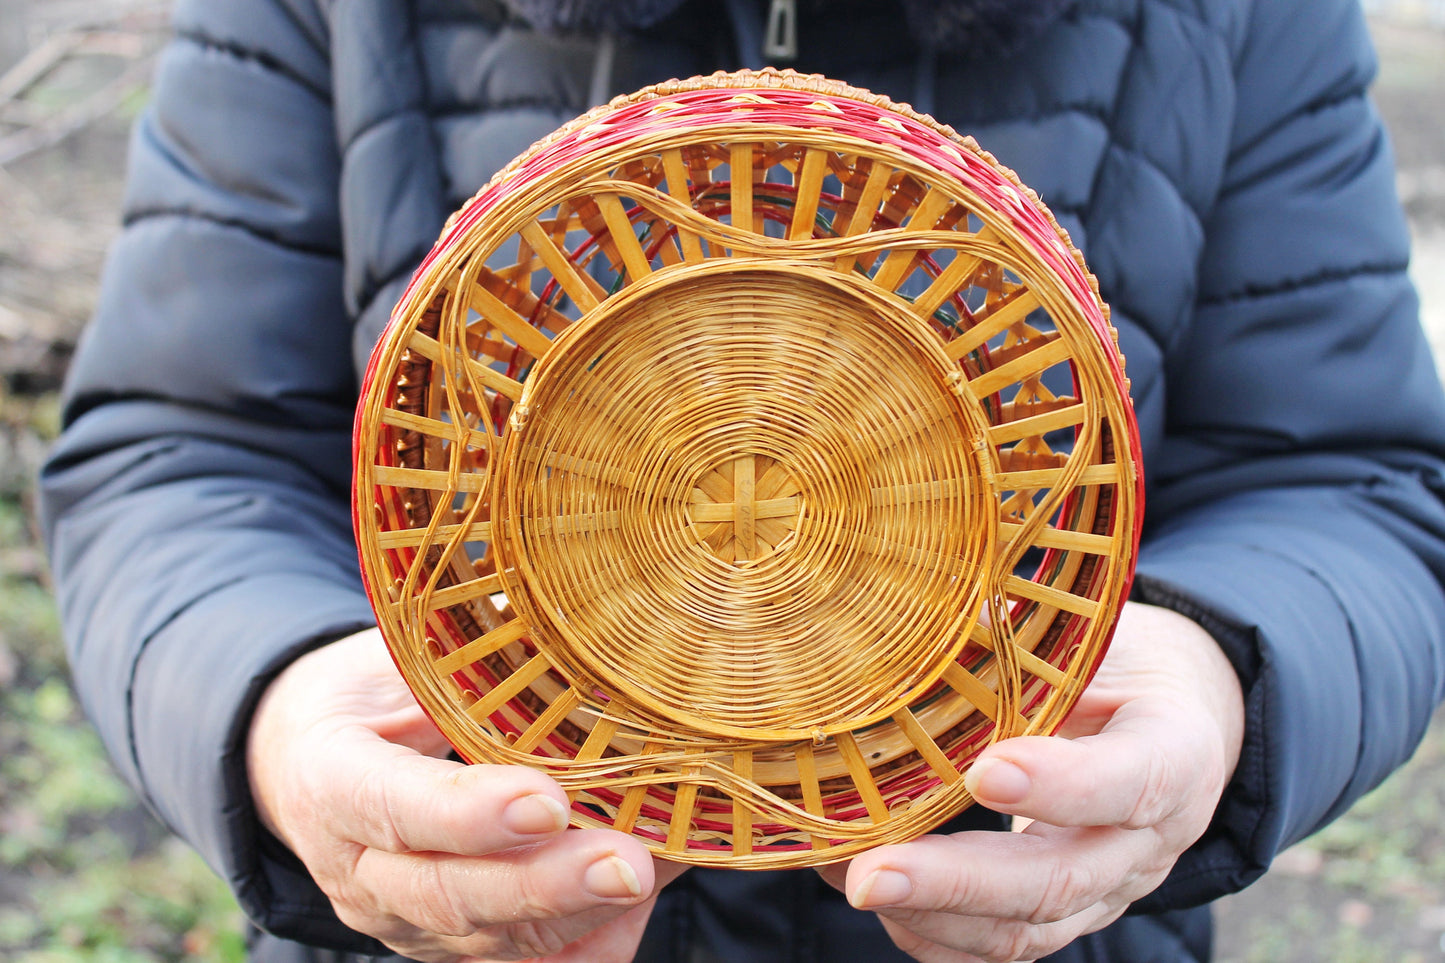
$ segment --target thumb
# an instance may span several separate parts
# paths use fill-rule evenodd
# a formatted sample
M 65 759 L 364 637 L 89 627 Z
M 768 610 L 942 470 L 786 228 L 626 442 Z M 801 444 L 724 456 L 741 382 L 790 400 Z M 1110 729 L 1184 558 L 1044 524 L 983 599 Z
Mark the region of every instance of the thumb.
M 1208 768 L 1198 751 L 1189 751 L 1178 736 L 1162 726 L 1155 731 L 1116 728 L 1075 740 L 1047 737 L 1022 737 L 1004 741 L 986 750 L 965 775 L 965 785 L 980 803 L 995 811 L 1032 818 L 1055 826 L 1116 826 L 1136 829 L 1155 825 L 1179 810 L 1204 788 L 1199 770 Z

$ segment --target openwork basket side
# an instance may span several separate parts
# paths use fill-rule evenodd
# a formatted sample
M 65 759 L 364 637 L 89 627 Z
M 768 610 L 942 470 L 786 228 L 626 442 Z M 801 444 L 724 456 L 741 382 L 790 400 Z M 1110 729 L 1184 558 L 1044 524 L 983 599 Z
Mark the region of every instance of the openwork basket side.
M 884 98 L 815 77 L 769 71 L 718 75 L 653 87 L 578 118 L 510 164 L 452 220 L 411 283 L 370 363 L 356 425 L 355 523 L 367 587 L 396 662 L 421 703 L 465 759 L 541 767 L 569 790 L 574 824 L 631 831 L 667 858 L 747 869 L 825 863 L 927 831 L 971 803 L 961 775 L 992 740 L 1055 731 L 1100 663 L 1132 576 L 1142 505 L 1138 439 L 1115 337 L 1084 261 L 1038 198 L 970 140 Z

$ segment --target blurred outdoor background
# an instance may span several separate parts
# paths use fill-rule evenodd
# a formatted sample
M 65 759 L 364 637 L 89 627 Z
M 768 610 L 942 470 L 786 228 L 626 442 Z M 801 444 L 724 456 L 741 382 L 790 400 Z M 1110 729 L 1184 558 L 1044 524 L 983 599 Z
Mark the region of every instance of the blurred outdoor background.
M 0 962 L 242 960 L 239 916 L 231 900 L 196 857 L 159 827 L 112 773 L 72 697 L 31 515 L 32 478 L 58 423 L 57 394 L 67 361 L 92 306 L 104 249 L 116 230 L 127 127 L 146 102 L 146 82 L 165 31 L 167 0 L 0 0 Z M 1445 961 L 1445 719 L 1444 714 L 1411 763 L 1325 832 L 1285 853 L 1267 878 L 1218 909 L 1221 963 Z M 1383 65 L 1375 96 L 1391 128 L 1401 169 L 1398 183 L 1417 239 L 1414 267 L 1434 350 L 1445 359 L 1445 0 L 1374 0 L 1368 4 Z

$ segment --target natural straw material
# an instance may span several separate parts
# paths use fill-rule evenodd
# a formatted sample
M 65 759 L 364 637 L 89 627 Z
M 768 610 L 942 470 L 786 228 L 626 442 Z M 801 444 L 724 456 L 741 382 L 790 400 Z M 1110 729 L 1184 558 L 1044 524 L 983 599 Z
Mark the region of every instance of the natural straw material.
M 364 574 L 386 641 L 419 700 L 465 759 L 540 767 L 571 793 L 573 824 L 631 831 L 667 858 L 748 869 L 823 863 L 925 832 L 970 804 L 961 777 L 982 747 L 1002 737 L 1054 732 L 1099 664 L 1132 575 L 1141 506 L 1138 442 L 1119 355 L 1092 277 L 1041 202 L 969 140 L 900 105 L 820 78 L 768 71 L 671 82 L 616 101 L 571 123 L 512 163 L 456 216 L 411 283 L 371 361 L 356 425 L 355 521 Z

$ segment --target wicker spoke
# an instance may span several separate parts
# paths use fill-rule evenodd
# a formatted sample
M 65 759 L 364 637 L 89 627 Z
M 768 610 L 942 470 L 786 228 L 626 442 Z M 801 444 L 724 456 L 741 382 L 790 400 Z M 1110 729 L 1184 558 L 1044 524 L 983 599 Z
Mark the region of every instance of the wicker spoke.
M 499 331 L 536 358 L 544 355 L 550 346 L 550 339 L 484 287 L 473 284 L 469 292 L 469 307 L 476 311 Z
M 926 482 L 871 489 L 871 501 L 874 506 L 891 505 L 902 505 L 958 498 L 966 483 L 961 478 L 949 478 Z
M 433 590 L 427 597 L 430 609 L 434 611 L 461 605 L 496 594 L 504 588 L 501 574 L 493 573 L 450 586 Z
M 621 832 L 630 832 L 635 825 L 647 793 L 648 786 L 644 783 L 630 786 L 625 794 L 613 823 L 613 828 Z M 639 755 L 644 758 L 664 751 L 667 747 L 662 743 L 651 741 L 644 744 Z M 655 766 L 644 766 L 637 769 L 635 774 L 639 779 L 648 776 L 655 770 Z
M 646 795 L 646 785 L 635 785 L 629 787 L 618 810 L 613 822 L 613 828 L 620 832 L 630 833 L 635 826 L 639 814 Z
M 959 781 L 960 775 L 943 752 L 918 721 L 915 715 L 909 709 L 904 708 L 894 715 L 893 719 L 899 726 L 908 741 L 931 769 L 946 785 Z
M 1066 685 L 1067 677 L 1062 670 L 1022 647 L 1014 646 L 1013 650 L 1020 668 L 1056 687 Z M 996 651 L 996 645 L 987 626 L 978 625 L 970 635 L 970 640 L 990 651 Z
M 1021 288 L 995 306 L 987 314 L 976 316 L 974 324 L 945 345 L 945 353 L 951 358 L 957 360 L 977 350 L 989 341 L 1025 319 L 1031 312 L 1039 307 L 1037 296 L 1029 289 Z
M 985 262 L 983 256 L 960 251 L 913 303 L 918 314 L 925 319 L 931 318 L 946 302 L 961 290 L 967 288 L 975 275 Z M 955 360 L 968 352 L 955 353 L 951 342 L 944 349 Z M 981 239 L 985 235 L 981 232 L 974 237 Z
M 617 733 L 621 725 L 621 721 L 606 715 L 597 719 L 583 744 L 579 749 L 575 757 L 577 762 L 586 762 L 600 758 Z
M 790 498 L 798 494 L 800 490 L 796 480 L 783 465 L 775 463 L 764 471 L 757 481 L 757 493 L 760 500 L 760 512 L 762 504 L 778 499 Z M 763 514 L 759 517 L 771 517 Z
M 681 151 L 677 149 L 663 151 L 662 158 L 669 195 L 690 208 L 692 204 L 692 196 L 688 184 L 688 176 Z M 678 238 L 684 260 L 689 263 L 695 263 L 703 260 L 703 253 L 697 235 L 679 226 Z
M 1037 437 L 1051 432 L 1082 425 L 1086 419 L 1087 409 L 1084 404 L 1073 404 L 1059 409 L 1006 422 L 989 428 L 989 440 L 993 445 L 998 446 L 1030 437 Z
M 588 477 L 618 487 L 632 489 L 637 487 L 638 479 L 634 473 L 605 464 L 561 453 L 551 453 L 542 461 L 545 466 L 556 471 Z
M 1066 467 L 1000 473 L 994 476 L 994 487 L 998 492 L 1016 491 L 1034 491 L 1059 487 L 1070 470 Z M 1079 474 L 1074 484 L 1079 487 L 1117 484 L 1120 478 L 1118 465 L 1106 463 L 1086 466 Z
M 795 183 L 796 202 L 788 234 L 789 241 L 805 240 L 812 237 L 815 229 L 822 184 L 827 173 L 828 152 L 810 147 L 805 152 Z
M 597 718 L 583 743 L 578 749 L 574 757 L 576 763 L 586 763 L 601 758 L 604 753 L 609 748 L 621 727 L 621 720 L 604 715 Z M 576 789 L 567 793 L 569 801 L 575 802 L 580 794 Z
M 943 681 L 995 722 L 1007 722 L 1007 731 L 1020 732 L 1027 728 L 1028 720 L 1014 712 L 1008 720 L 1000 720 L 1003 708 L 998 692 L 962 666 L 955 663 L 948 666 L 942 676 Z M 1014 647 L 1015 656 L 1023 656 L 1024 650 Z M 1048 665 L 1034 658 L 1034 663 Z
M 569 536 L 617 528 L 622 522 L 621 512 L 615 510 L 603 512 L 535 518 L 531 519 L 529 523 L 538 535 Z
M 845 236 L 854 236 L 863 233 L 871 228 L 879 206 L 887 189 L 892 170 L 888 165 L 880 161 L 873 161 L 867 179 L 850 222 L 842 233 Z M 843 255 L 836 260 L 835 270 L 844 273 L 852 271 L 856 260 L 855 255 Z
M 918 262 L 918 252 L 911 250 L 895 250 L 890 252 L 874 276 L 874 282 L 881 288 L 891 291 L 896 290 L 913 270 Z M 907 225 L 909 229 L 919 231 L 931 230 L 952 206 L 954 202 L 943 192 L 931 187 L 911 216 Z
M 760 233 L 760 225 L 755 222 L 753 204 L 755 190 L 753 156 L 754 146 L 749 143 L 736 143 L 731 145 L 729 153 L 731 218 L 732 225 L 740 230 Z
M 434 661 L 433 668 L 436 673 L 442 676 L 449 675 L 490 655 L 525 636 L 528 626 L 521 619 L 514 619 Z M 489 715 L 490 711 L 482 714 Z
M 968 382 L 968 389 L 977 397 L 981 399 L 997 392 L 1006 386 L 1039 374 L 1048 368 L 1070 358 L 1071 347 L 1065 340 L 1042 340 L 1039 347 L 1029 350 L 1005 364 L 991 370 Z
M 1101 556 L 1111 556 L 1116 546 L 1113 536 L 1096 534 L 1056 528 L 1051 526 L 1041 526 L 1027 537 L 1028 544 L 1067 551 L 1078 551 Z M 1026 531 L 1025 526 L 1009 522 L 1000 522 L 1000 532 L 1006 543 L 1012 542 Z
M 585 231 L 584 217 L 572 198 L 567 198 L 559 201 L 553 218 L 539 217 L 539 226 L 557 249 L 565 249 L 568 233 Z M 533 273 L 547 273 L 546 264 L 540 252 L 523 236 L 519 241 L 519 258 L 517 268 L 525 273 L 514 280 L 514 284 L 530 290 Z
M 945 668 L 942 680 L 992 720 L 998 721 L 997 693 L 981 680 L 958 664 L 954 663 Z
M 517 281 L 509 281 L 507 272 L 494 272 L 483 266 L 474 283 L 492 294 L 521 318 L 530 319 L 528 323 L 555 334 L 559 333 L 572 323 L 571 319 L 532 293 L 530 286 L 530 273 Z
M 576 689 L 568 686 L 534 721 L 517 739 L 512 748 L 520 752 L 532 752 L 553 732 L 580 703 L 581 698 Z
M 522 384 L 487 367 L 469 357 L 464 359 L 467 374 L 475 379 L 482 385 L 500 393 L 514 401 L 520 400 L 522 393 Z M 450 352 L 445 351 L 437 341 L 418 331 L 413 332 L 408 342 L 408 348 L 438 365 L 450 360 Z
M 1010 595 L 1034 601 L 1057 608 L 1070 613 L 1090 618 L 1098 617 L 1099 612 L 1099 604 L 1096 600 L 1079 596 L 1072 593 L 1043 584 L 1036 583 L 1016 576 L 1008 576 L 1003 581 L 1004 588 Z
M 540 224 L 534 223 L 523 229 L 522 235 L 533 248 L 573 302 L 584 312 L 595 310 L 602 300 L 606 299 L 606 293 L 595 279 L 577 269 L 566 255 L 543 230 Z
M 797 519 L 801 505 L 801 499 L 797 495 L 786 497 L 752 500 L 749 509 L 754 519 L 758 521 L 769 519 Z M 721 523 L 733 521 L 739 506 L 734 502 L 695 501 L 689 511 L 694 521 L 701 523 Z M 695 499 L 702 494 L 695 492 Z
M 733 515 L 734 537 L 742 558 L 751 559 L 757 557 L 755 473 L 755 456 L 745 455 L 734 461 L 733 496 Z
M 432 532 L 426 527 L 378 532 L 377 543 L 383 549 L 417 548 L 434 541 L 449 541 L 460 534 L 463 541 L 478 542 L 489 542 L 492 536 L 490 522 L 478 522 L 469 524 L 454 524 L 440 525 Z M 493 589 L 490 595 L 498 589 Z
M 697 797 L 697 784 L 685 781 L 677 787 L 665 845 L 666 852 L 681 853 L 686 847 Z
M 628 276 L 634 282 L 646 277 L 652 270 L 648 259 L 639 242 L 633 226 L 617 195 L 610 193 L 602 193 L 596 199 L 613 242 Z
M 752 825 L 752 813 L 735 797 L 732 807 L 732 833 L 733 851 L 735 855 L 744 856 L 753 852 Z M 744 782 L 751 782 L 753 778 L 753 751 L 744 749 L 734 751 L 732 755 L 732 768 L 735 775 Z
M 835 740 L 850 775 L 874 823 L 883 823 L 889 819 L 890 814 L 869 768 L 852 734 L 846 731 L 835 735 Z
M 379 485 L 407 488 L 420 488 L 449 494 L 455 492 L 484 492 L 488 479 L 484 473 L 466 472 L 453 473 L 447 470 L 413 469 L 382 465 L 372 465 L 371 472 L 373 481 Z
M 466 710 L 468 716 L 477 721 L 484 720 L 499 709 L 552 667 L 544 654 L 540 653 L 531 658 L 493 689 Z
M 459 442 L 471 447 L 480 447 L 485 443 L 484 439 L 474 437 L 474 432 L 466 428 L 461 428 L 453 422 L 439 420 L 395 409 L 387 409 L 382 418 L 382 423 L 394 427 L 416 432 L 449 442 Z
M 809 742 L 800 742 L 795 751 L 795 758 L 804 805 L 807 812 L 820 819 L 825 818 L 825 814 L 817 770 L 813 744 Z M 830 840 L 815 834 L 810 837 L 813 850 L 822 850 L 831 847 Z
M 700 479 L 691 496 L 687 514 L 698 531 L 697 538 L 728 561 L 753 560 L 769 554 L 795 529 L 802 505 L 798 495 L 762 498 L 762 493 L 797 489 L 783 468 L 775 464 L 763 468 L 760 478 L 758 456 L 745 455 L 729 461 Z

